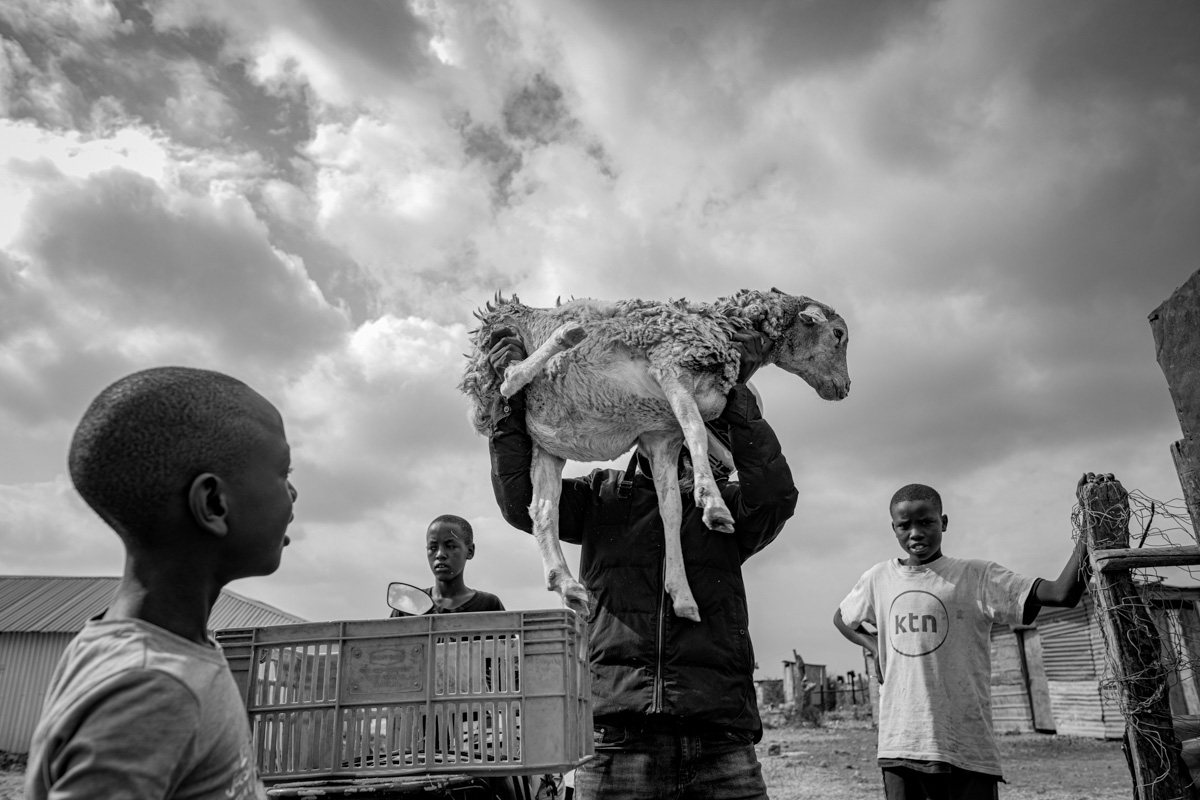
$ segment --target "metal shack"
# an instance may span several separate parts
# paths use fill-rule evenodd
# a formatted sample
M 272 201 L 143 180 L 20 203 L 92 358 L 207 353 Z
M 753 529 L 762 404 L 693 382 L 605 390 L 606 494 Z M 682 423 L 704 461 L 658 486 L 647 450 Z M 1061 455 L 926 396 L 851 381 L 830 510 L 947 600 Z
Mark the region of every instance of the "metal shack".
M 116 590 L 120 578 L 103 577 L 0 576 L 0 751 L 26 753 L 40 714 L 43 699 L 57 661 L 67 645 L 87 620 L 103 612 Z M 210 617 L 210 629 L 298 623 L 306 620 L 225 589 L 220 595 Z
M 1102 683 L 1111 672 L 1106 669 L 1106 647 L 1091 595 L 1087 595 L 1076 609 L 1043 609 L 1034 626 L 994 626 L 991 635 L 993 720 L 996 732 L 1028 732 L 1033 730 L 1098 738 L 1121 739 L 1126 723 L 1115 705 L 1102 690 Z M 1168 686 L 1172 715 L 1180 721 L 1200 714 L 1200 684 L 1195 671 L 1200 667 L 1200 587 L 1181 587 L 1158 584 L 1143 586 L 1144 602 L 1157 627 L 1163 659 L 1168 669 Z

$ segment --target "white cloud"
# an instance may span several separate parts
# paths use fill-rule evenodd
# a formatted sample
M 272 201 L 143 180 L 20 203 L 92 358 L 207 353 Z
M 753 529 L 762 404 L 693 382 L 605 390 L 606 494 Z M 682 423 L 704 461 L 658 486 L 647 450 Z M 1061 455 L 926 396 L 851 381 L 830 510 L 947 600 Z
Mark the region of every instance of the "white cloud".
M 117 536 L 84 504 L 63 476 L 42 484 L 0 484 L 0 560 L 6 572 L 21 574 L 83 575 L 118 574 L 124 563 L 123 547 Z

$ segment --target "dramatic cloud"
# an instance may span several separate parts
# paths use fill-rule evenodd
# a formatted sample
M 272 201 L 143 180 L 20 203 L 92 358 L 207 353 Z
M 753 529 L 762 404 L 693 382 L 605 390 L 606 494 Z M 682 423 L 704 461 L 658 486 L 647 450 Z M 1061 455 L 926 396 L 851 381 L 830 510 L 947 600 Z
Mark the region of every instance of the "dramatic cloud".
M 217 368 L 247 380 L 281 408 L 293 447 L 300 500 L 283 568 L 238 590 L 314 619 L 380 616 L 388 580 L 428 581 L 421 540 L 429 519 L 450 511 L 475 521 L 479 551 L 467 579 L 517 607 L 547 606 L 535 544 L 502 522 L 490 493 L 486 442 L 471 431 L 458 385 L 473 312 L 500 290 L 539 306 L 573 296 L 715 299 L 741 288 L 778 288 L 829 302 L 850 322 L 851 396 L 828 404 L 795 378 L 769 369 L 755 378 L 800 486 L 800 509 L 769 552 L 746 565 L 760 675 L 775 675 L 792 650 L 838 670 L 858 667 L 858 656 L 828 624 L 834 607 L 864 568 L 896 553 L 885 506 L 896 487 L 916 479 L 936 485 L 947 499 L 949 553 L 995 559 L 1030 574 L 1056 575 L 1068 552 L 1074 484 L 1082 470 L 1107 470 L 1162 500 L 1180 493 L 1166 447 L 1179 433 L 1145 316 L 1200 264 L 1200 58 L 1195 47 L 1200 11 L 1184 2 L 1147 10 L 1122 2 L 899 3 L 540 0 L 253 4 L 231 0 L 16 0 L 0 8 L 0 445 L 0 561 L 13 573 L 116 573 L 122 565 L 119 544 L 72 493 L 64 468 L 67 441 L 85 405 L 104 385 L 132 370 L 170 362 Z

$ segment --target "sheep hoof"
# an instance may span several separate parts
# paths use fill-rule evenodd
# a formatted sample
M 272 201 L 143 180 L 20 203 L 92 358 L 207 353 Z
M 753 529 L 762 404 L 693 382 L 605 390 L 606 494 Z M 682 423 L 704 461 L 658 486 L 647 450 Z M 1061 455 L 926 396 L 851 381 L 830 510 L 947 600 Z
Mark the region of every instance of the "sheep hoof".
M 701 619 L 698 608 L 693 598 L 681 598 L 675 600 L 673 604 L 673 609 L 676 616 L 697 622 Z
M 511 397 L 524 388 L 525 382 L 520 381 L 520 375 L 515 372 L 515 367 L 523 361 L 512 361 L 505 369 L 505 377 L 502 382 L 500 388 L 500 392 L 501 396 L 507 399 Z
M 589 618 L 590 606 L 590 596 L 582 584 L 572 579 L 564 579 L 558 588 L 564 603 L 568 608 L 579 614 L 585 619 Z
M 571 322 L 562 326 L 555 332 L 554 337 L 556 343 L 563 349 L 568 349 L 575 346 L 587 336 L 586 330 L 579 323 Z
M 733 533 L 735 529 L 734 526 L 734 521 L 729 511 L 722 506 L 711 506 L 704 509 L 703 514 L 703 522 L 709 529 L 725 533 Z

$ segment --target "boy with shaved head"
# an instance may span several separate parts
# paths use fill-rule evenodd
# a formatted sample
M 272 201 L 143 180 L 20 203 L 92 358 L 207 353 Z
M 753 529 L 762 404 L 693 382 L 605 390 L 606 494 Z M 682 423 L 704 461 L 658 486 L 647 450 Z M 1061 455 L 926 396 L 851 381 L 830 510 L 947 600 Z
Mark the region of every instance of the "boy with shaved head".
M 893 532 L 906 557 L 882 562 L 865 572 L 834 614 L 834 624 L 846 639 L 873 652 L 881 684 L 878 729 L 878 754 L 887 800 L 995 800 L 1002 774 L 992 728 L 990 701 L 990 633 L 993 623 L 1031 624 L 1042 606 L 1075 607 L 1085 588 L 1078 542 L 1057 580 L 1023 577 L 993 562 L 953 558 L 942 555 L 942 538 L 949 525 L 938 492 L 923 484 L 909 484 L 896 492 L 889 505 Z M 1112 476 L 1088 474 L 1078 482 L 1112 480 Z
M 224 585 L 237 578 L 270 574 L 278 568 L 296 493 L 289 480 L 290 452 L 281 416 L 271 403 L 240 381 L 220 373 L 168 366 L 134 373 L 110 385 L 90 404 L 75 432 L 68 455 L 71 478 L 82 498 L 121 537 L 126 554 L 123 578 L 107 611 L 88 622 L 64 653 L 54 673 L 31 746 L 26 778 L 26 798 L 81 798 L 266 798 L 251 755 L 245 709 L 222 653 L 207 631 L 208 616 Z
M 472 527 L 467 520 L 457 515 L 443 514 L 434 519 L 428 526 L 426 536 L 426 555 L 435 583 L 427 592 L 433 600 L 435 613 L 457 613 L 502 611 L 506 608 L 496 595 L 482 590 L 472 589 L 465 584 L 466 562 L 474 558 L 475 546 Z M 401 616 L 400 612 L 392 610 L 391 617 Z

